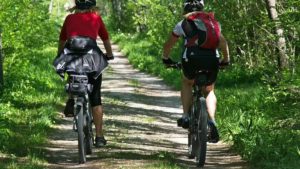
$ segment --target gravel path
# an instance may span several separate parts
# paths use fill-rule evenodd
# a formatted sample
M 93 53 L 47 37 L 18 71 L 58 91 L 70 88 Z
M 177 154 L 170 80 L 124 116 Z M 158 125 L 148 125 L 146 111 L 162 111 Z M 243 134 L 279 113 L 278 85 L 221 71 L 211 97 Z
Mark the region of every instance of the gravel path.
M 113 45 L 115 60 L 110 61 L 110 67 L 104 72 L 102 88 L 102 94 L 104 105 L 105 134 L 108 144 L 106 147 L 98 149 L 94 148 L 92 155 L 88 156 L 86 164 L 80 165 L 77 164 L 77 133 L 72 131 L 72 118 L 62 118 L 56 126 L 54 131 L 49 138 L 49 144 L 46 151 L 47 168 L 84 168 L 95 169 L 102 168 L 109 169 L 124 168 L 128 169 L 137 168 L 164 168 L 163 165 L 172 166 L 179 168 L 195 168 L 195 161 L 187 158 L 187 131 L 176 126 L 176 119 L 181 115 L 180 97 L 178 92 L 165 85 L 161 79 L 140 72 L 132 68 L 127 59 L 119 50 L 117 46 Z M 246 169 L 248 164 L 240 159 L 240 157 L 230 151 L 230 146 L 224 143 L 220 142 L 216 144 L 208 144 L 207 158 L 205 168 L 210 169 Z

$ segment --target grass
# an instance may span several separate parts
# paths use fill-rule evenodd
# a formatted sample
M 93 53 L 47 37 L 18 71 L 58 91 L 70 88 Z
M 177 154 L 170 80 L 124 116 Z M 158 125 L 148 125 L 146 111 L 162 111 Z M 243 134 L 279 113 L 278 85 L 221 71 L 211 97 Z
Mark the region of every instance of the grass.
M 129 82 L 129 84 L 135 88 L 139 88 L 141 85 L 139 81 L 134 79 L 130 79 Z
M 43 164 L 43 158 L 42 147 L 47 141 L 47 133 L 52 125 L 55 121 L 57 114 L 57 108 L 61 106 L 62 98 L 63 95 L 62 84 L 51 65 L 53 56 L 55 56 L 56 48 L 46 48 L 42 50 L 34 50 L 27 54 L 26 53 L 21 56 L 13 57 L 7 57 L 5 61 L 4 69 L 5 80 L 3 88 L 3 93 L 1 93 L 0 102 L 0 152 L 11 155 L 6 157 L 0 168 L 42 168 Z
M 10 159 L 4 160 L 3 163 L 0 163 L 0 168 L 7 169 L 43 169 L 44 167 L 44 161 L 39 158 L 30 156 L 29 155 L 26 159 L 22 159 L 14 157 L 10 157 Z
M 233 64 L 230 68 L 220 72 L 216 86 L 216 93 L 218 100 L 217 120 L 223 140 L 233 143 L 233 147 L 244 159 L 248 160 L 253 168 L 275 169 L 288 169 L 297 168 L 300 164 L 300 148 L 299 144 L 300 138 L 300 111 L 300 104 L 298 100 L 300 96 L 287 92 L 290 86 L 295 86 L 299 80 L 299 76 L 291 85 L 287 85 L 291 81 L 278 85 L 279 89 L 273 86 L 268 85 L 269 81 L 264 78 L 263 71 L 248 70 Z M 135 67 L 141 70 L 163 78 L 166 83 L 172 86 L 176 89 L 180 89 L 180 71 L 166 70 L 161 63 L 160 56 L 161 50 L 154 46 L 145 38 L 138 35 L 130 35 L 119 33 L 113 36 L 113 40 L 119 44 L 127 55 L 130 62 Z M 172 56 L 181 51 L 177 47 Z M 173 165 L 167 163 L 166 165 L 170 167 Z
M 131 79 L 127 82 L 129 82 L 129 85 L 133 87 L 135 92 L 135 93 L 139 93 L 140 92 L 139 89 L 141 85 L 139 81 L 134 79 Z

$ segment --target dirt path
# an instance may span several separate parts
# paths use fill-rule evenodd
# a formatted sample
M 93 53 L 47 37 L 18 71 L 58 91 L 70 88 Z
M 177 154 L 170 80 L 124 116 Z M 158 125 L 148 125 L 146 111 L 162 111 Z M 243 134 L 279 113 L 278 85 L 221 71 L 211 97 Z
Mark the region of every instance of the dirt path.
M 172 90 L 159 79 L 140 72 L 132 68 L 127 59 L 119 52 L 118 47 L 114 45 L 113 47 L 116 58 L 110 62 L 110 67 L 104 74 L 102 88 L 102 93 L 104 104 L 105 134 L 108 144 L 106 147 L 98 149 L 94 148 L 92 156 L 88 156 L 86 165 L 77 165 L 77 137 L 76 133 L 72 131 L 72 119 L 68 118 L 63 118 L 55 128 L 55 133 L 52 133 L 49 141 L 49 145 L 46 152 L 47 168 L 87 168 L 94 169 L 102 168 L 109 169 L 124 168 L 128 169 L 137 168 L 195 168 L 195 161 L 187 158 L 187 131 L 176 126 L 176 119 L 180 116 L 181 112 L 179 92 Z M 217 144 L 209 144 L 208 148 L 206 164 L 204 168 L 211 169 L 221 169 L 228 168 L 245 169 L 247 165 L 240 157 L 229 150 L 229 146 L 221 142 Z

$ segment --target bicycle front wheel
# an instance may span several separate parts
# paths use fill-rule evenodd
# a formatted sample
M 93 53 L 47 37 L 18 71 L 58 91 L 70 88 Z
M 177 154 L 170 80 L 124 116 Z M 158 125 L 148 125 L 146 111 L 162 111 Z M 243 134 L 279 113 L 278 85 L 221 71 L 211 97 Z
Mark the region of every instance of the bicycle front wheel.
M 79 105 L 77 105 L 76 110 L 78 112 L 77 115 L 77 122 L 78 138 L 78 145 L 79 159 L 79 163 L 82 164 L 86 162 L 86 148 L 85 141 L 84 124 L 84 119 L 85 121 L 83 114 L 83 107 Z
M 198 103 L 199 112 L 198 123 L 198 130 L 197 134 L 198 142 L 200 150 L 198 154 L 197 155 L 197 162 L 199 167 L 203 167 L 205 163 L 207 146 L 207 121 L 208 115 L 206 103 L 206 99 L 202 97 L 201 97 L 199 102 Z

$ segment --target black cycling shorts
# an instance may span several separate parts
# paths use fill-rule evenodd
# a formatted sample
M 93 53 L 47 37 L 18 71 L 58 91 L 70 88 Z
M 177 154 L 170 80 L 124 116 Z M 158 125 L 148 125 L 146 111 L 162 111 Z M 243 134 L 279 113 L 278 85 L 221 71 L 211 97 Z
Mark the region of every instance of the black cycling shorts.
M 187 62 L 183 57 L 182 62 L 182 67 L 183 73 L 185 77 L 191 80 L 195 78 L 197 71 L 201 70 L 205 70 L 209 71 L 207 85 L 209 85 L 213 84 L 216 80 L 219 69 L 218 65 L 219 63 L 215 50 L 199 49 L 187 49 L 186 58 L 187 56 Z
M 102 105 L 101 96 L 101 90 L 102 78 L 102 74 L 100 74 L 97 78 L 97 79 L 92 78 L 92 76 L 89 76 L 89 83 L 93 85 L 93 89 L 91 93 L 89 95 L 90 103 L 92 107 Z

